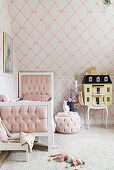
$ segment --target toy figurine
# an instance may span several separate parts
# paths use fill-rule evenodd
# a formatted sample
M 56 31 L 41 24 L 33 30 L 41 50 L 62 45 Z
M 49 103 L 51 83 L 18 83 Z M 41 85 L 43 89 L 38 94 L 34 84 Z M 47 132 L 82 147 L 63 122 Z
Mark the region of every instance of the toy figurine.
M 63 105 L 63 109 L 65 114 L 68 114 L 69 110 L 69 106 L 67 105 L 67 101 L 64 101 Z
M 80 117 L 80 105 L 81 105 L 85 104 L 83 103 L 82 92 L 77 90 L 79 89 L 78 88 L 81 84 L 78 85 L 78 76 L 76 73 L 74 76 L 75 80 L 73 85 L 73 89 L 70 90 L 70 93 L 67 104 L 70 108 L 70 111 L 77 112 L 78 112 L 78 113 Z

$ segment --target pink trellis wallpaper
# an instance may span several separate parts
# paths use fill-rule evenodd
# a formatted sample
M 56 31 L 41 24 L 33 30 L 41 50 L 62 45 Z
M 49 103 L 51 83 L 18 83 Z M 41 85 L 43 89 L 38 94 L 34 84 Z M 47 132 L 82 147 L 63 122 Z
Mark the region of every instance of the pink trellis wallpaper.
M 1 79 L 0 82 L 0 95 L 2 94 L 6 96 L 8 100 L 11 100 L 17 98 L 18 93 L 17 86 L 17 71 L 15 57 L 13 57 L 13 61 L 14 63 L 13 67 L 14 71 L 13 69 L 13 74 L 3 73 L 3 32 L 7 32 L 11 37 L 13 37 L 11 28 L 10 17 L 8 11 L 8 5 L 6 1 L 5 0 L 1 0 L 0 3 L 0 79 L 2 78 L 2 80 Z M 2 81 L 2 85 L 1 86 L 1 81 Z M 15 51 L 15 49 L 12 50 Z
M 102 3 L 102 0 L 50 0 L 9 0 L 9 5 L 8 5 L 12 28 L 14 35 L 14 40 L 16 48 L 16 53 L 19 70 L 27 71 L 30 70 L 34 71 L 39 70 L 39 71 L 43 70 L 54 71 L 56 75 L 72 75 L 76 72 L 81 75 L 92 65 L 96 66 L 98 71 L 106 71 L 113 75 L 114 75 L 114 62 L 113 53 L 114 45 L 113 41 L 114 33 L 114 24 L 113 19 L 114 4 L 106 8 L 105 9 Z
M 11 23 L 16 55 L 19 71 L 53 71 L 55 74 L 55 113 L 62 110 L 62 106 L 63 100 L 67 98 L 71 87 L 74 80 L 73 75 L 77 73 L 82 76 L 86 70 L 91 66 L 96 66 L 98 71 L 103 72 L 107 71 L 110 75 L 114 76 L 114 55 L 113 57 L 114 41 L 113 39 L 114 35 L 114 19 L 113 15 L 114 7 L 113 1 L 110 6 L 105 8 L 102 3 L 102 0 L 62 0 L 8 0 L 7 2 Z M 91 120 L 95 122 L 98 118 L 102 116 L 101 112 L 99 111 L 96 116 L 95 112 L 91 112 Z M 113 106 L 110 106 L 110 111 L 109 118 L 112 122 L 114 117 L 113 110 L 114 110 Z M 84 110 L 82 106 L 82 117 L 84 117 Z M 81 82 L 82 78 L 80 77 L 79 81 Z M 112 77 L 113 83 L 114 81 L 114 77 Z

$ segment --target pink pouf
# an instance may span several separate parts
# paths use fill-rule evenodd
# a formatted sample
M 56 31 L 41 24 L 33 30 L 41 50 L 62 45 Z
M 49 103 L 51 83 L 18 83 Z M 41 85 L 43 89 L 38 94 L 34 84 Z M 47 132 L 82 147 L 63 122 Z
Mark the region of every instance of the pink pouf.
M 78 132 L 80 129 L 80 115 L 79 117 L 78 113 L 74 112 L 69 112 L 68 114 L 62 113 L 64 112 L 60 112 L 55 116 L 56 130 L 56 131 L 60 133 L 64 133 L 69 134 Z

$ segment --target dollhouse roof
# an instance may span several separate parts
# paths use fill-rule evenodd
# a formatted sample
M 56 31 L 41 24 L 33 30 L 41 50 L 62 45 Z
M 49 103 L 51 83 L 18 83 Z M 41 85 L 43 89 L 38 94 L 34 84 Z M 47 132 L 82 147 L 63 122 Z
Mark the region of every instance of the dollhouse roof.
M 108 84 L 106 83 L 110 84 L 108 83 L 112 84 L 112 82 L 109 75 L 85 75 L 82 82 L 84 84 Z M 89 78 L 92 77 L 92 81 L 90 83 Z M 100 79 L 98 83 L 97 78 L 101 78 Z M 107 76 L 107 81 L 105 81 L 105 79 Z

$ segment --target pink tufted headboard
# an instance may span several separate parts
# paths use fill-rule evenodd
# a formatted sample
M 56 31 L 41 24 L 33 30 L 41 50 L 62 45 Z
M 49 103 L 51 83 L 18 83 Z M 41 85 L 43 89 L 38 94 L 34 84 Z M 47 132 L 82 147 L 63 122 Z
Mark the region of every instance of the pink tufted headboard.
M 24 100 L 41 101 L 48 101 L 53 97 L 52 92 L 52 77 L 51 73 L 46 73 L 48 74 L 44 73 L 46 74 L 35 72 L 36 73 L 30 72 L 32 73 L 24 72 L 20 72 L 19 77 L 19 97 L 20 97 Z

